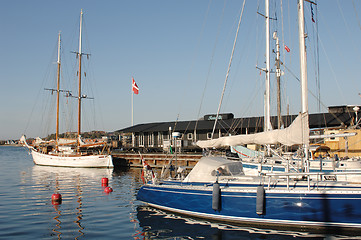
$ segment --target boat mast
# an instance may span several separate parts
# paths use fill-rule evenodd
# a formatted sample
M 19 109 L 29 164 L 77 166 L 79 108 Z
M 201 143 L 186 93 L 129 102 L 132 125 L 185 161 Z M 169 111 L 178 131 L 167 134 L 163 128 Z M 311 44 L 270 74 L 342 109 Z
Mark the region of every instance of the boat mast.
M 301 90 L 301 105 L 302 113 L 307 113 L 308 115 L 308 97 L 307 92 L 308 94 L 307 77 L 307 59 L 305 43 L 305 38 L 308 36 L 305 34 L 304 17 L 304 2 L 303 0 L 299 0 L 298 2 L 299 34 L 299 38 L 300 60 L 300 68 Z M 306 169 L 304 170 L 308 171 L 309 170 L 308 161 L 308 144 L 305 144 L 304 147 L 305 159 L 307 164 L 306 165 Z
M 269 14 L 269 0 L 265 0 L 265 9 L 266 29 L 266 80 L 265 85 L 266 89 L 265 94 L 265 127 L 264 125 L 265 131 L 267 131 L 271 130 L 270 115 L 270 28 L 269 19 L 270 21 Z
M 280 48 L 279 39 L 277 35 L 277 32 L 273 32 L 273 37 L 276 41 L 276 60 L 275 58 L 276 66 L 276 71 L 277 89 L 277 111 L 278 125 L 278 129 L 280 129 L 282 124 L 281 111 L 281 98 L 280 79 L 281 75 L 280 62 Z
M 60 73 L 61 63 L 60 59 L 61 41 L 61 35 L 59 31 L 58 38 L 58 51 L 57 68 L 57 105 L 56 122 L 56 150 L 58 150 L 59 128 L 59 111 L 60 93 Z
M 81 90 L 81 68 L 82 50 L 82 23 L 83 13 L 81 8 L 80 20 L 79 43 L 79 47 L 78 56 L 79 60 L 78 79 L 78 85 L 79 83 L 78 90 L 78 126 L 77 139 L 77 143 L 79 149 L 80 143 L 79 139 L 81 132 L 81 97 L 82 99 Z

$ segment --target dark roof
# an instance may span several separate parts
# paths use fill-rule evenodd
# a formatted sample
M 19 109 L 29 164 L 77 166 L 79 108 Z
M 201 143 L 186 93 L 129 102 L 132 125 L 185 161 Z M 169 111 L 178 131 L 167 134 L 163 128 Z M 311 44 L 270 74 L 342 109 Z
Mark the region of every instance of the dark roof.
M 193 132 L 193 131 L 197 123 L 197 131 L 208 131 L 213 129 L 214 121 L 203 120 L 194 121 L 162 122 L 140 124 L 130 127 L 115 131 L 118 132 L 128 133 L 135 132 L 133 133 L 145 132 L 164 132 L 169 131 L 169 127 L 171 127 L 172 131 L 187 132 Z M 330 127 L 349 126 L 352 120 L 353 120 L 354 114 L 350 113 L 318 113 L 309 115 L 309 123 L 310 129 Z M 224 120 L 219 120 L 216 128 L 217 132 L 219 129 L 223 130 L 232 128 L 233 129 L 244 129 L 246 128 L 260 131 L 263 127 L 263 117 L 249 117 L 247 118 L 236 118 Z M 282 118 L 286 128 L 298 116 L 296 115 L 282 116 Z M 277 117 L 273 116 L 271 120 L 272 125 L 275 129 L 277 125 Z

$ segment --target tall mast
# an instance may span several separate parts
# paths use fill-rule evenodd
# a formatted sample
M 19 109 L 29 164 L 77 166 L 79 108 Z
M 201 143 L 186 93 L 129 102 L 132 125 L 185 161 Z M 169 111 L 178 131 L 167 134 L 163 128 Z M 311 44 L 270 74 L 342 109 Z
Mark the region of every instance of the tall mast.
M 56 123 L 56 151 L 58 148 L 59 130 L 59 113 L 60 89 L 60 73 L 61 63 L 60 59 L 61 41 L 61 35 L 59 31 L 58 38 L 58 51 L 57 68 L 57 106 Z
M 299 7 L 298 11 L 299 15 L 299 34 L 300 56 L 300 63 L 301 85 L 301 103 L 302 113 L 304 113 L 308 112 L 308 108 L 307 81 L 307 60 L 305 43 L 306 33 L 305 35 L 304 16 L 304 4 L 303 0 L 299 0 Z
M 81 74 L 82 76 L 81 69 L 82 50 L 82 23 L 83 13 L 81 9 L 80 20 L 79 43 L 79 47 L 78 56 L 79 60 L 78 79 L 79 83 L 78 92 L 78 130 L 77 134 L 78 140 L 81 133 L 81 97 L 82 99 L 81 90 Z M 79 139 L 78 142 L 78 147 L 80 144 Z
M 276 41 L 276 71 L 277 89 L 277 111 L 278 125 L 278 129 L 280 129 L 282 124 L 281 111 L 281 98 L 280 79 L 281 75 L 280 62 L 280 48 L 279 39 L 277 35 L 277 32 L 273 32 L 273 37 Z
M 265 85 L 266 89 L 265 94 L 265 131 L 269 131 L 271 129 L 270 116 L 270 28 L 269 19 L 270 21 L 269 14 L 269 0 L 265 0 L 265 9 L 266 29 L 266 80 Z
M 299 38 L 300 60 L 300 66 L 301 88 L 301 105 L 302 113 L 308 113 L 308 100 L 307 73 L 307 63 L 305 41 L 306 36 L 305 32 L 304 19 L 304 2 L 303 0 L 299 0 L 298 3 L 298 7 L 299 29 Z M 305 159 L 307 162 L 308 158 L 308 144 L 305 144 L 304 148 L 305 154 Z M 308 162 L 306 166 L 306 167 L 308 171 Z

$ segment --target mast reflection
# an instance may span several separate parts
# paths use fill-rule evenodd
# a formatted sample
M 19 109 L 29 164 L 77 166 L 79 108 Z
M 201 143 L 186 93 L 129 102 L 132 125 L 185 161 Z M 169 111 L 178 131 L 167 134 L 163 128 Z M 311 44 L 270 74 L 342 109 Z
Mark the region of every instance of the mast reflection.
M 58 239 L 67 238 L 79 239 L 87 233 L 83 231 L 86 227 L 82 225 L 83 223 L 83 199 L 84 195 L 83 188 L 85 188 L 96 191 L 96 187 L 100 187 L 101 178 L 106 177 L 111 178 L 113 171 L 112 169 L 82 168 L 49 167 L 48 167 L 44 166 L 34 165 L 32 169 L 32 176 L 39 194 L 48 194 L 50 197 L 53 192 L 57 192 L 62 194 L 63 202 L 59 205 L 52 204 L 56 214 L 52 216 L 52 221 L 55 221 L 55 225 L 51 230 L 50 236 L 56 235 Z M 64 232 L 64 226 L 66 226 L 66 232 Z M 100 196 L 103 191 L 99 191 Z M 68 225 L 70 220 L 72 224 Z M 70 227 L 75 224 L 76 227 Z

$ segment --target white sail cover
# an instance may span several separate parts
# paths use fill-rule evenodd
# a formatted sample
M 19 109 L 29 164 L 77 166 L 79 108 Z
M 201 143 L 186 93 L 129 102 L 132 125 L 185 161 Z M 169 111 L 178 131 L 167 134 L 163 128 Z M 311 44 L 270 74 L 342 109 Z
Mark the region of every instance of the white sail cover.
M 227 146 L 231 146 L 249 144 L 258 144 L 262 145 L 269 144 L 277 144 L 279 143 L 288 146 L 305 144 L 309 144 L 309 126 L 308 113 L 300 113 L 290 126 L 284 129 L 279 129 L 263 132 L 252 134 L 229 136 L 227 136 L 216 139 L 209 140 L 197 141 L 197 145 L 202 148 L 215 148 Z

